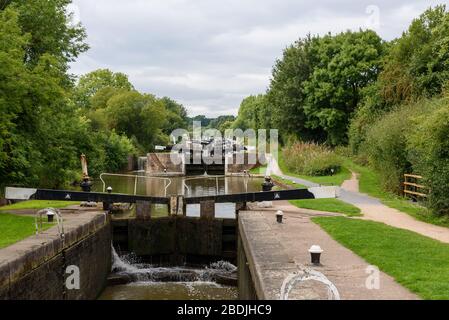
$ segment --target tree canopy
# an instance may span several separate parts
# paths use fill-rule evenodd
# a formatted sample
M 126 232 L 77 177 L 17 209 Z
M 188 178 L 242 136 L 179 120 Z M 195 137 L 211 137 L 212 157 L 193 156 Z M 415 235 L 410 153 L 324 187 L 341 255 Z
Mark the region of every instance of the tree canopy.
M 251 96 L 243 100 L 234 126 L 238 127 L 267 128 L 271 126 L 278 128 L 283 136 L 293 136 L 298 139 L 322 142 L 326 141 L 332 145 L 347 143 L 347 128 L 351 117 L 359 104 L 363 89 L 376 81 L 381 68 L 381 63 L 385 45 L 379 36 L 374 31 L 365 31 L 353 32 L 348 31 L 337 35 L 311 36 L 299 40 L 284 50 L 282 59 L 276 61 L 273 70 L 271 82 L 266 95 Z
M 105 69 L 96 70 L 80 77 L 76 83 L 68 71 L 68 64 L 89 47 L 85 43 L 86 32 L 80 24 L 73 24 L 71 14 L 66 10 L 70 0 L 38 0 L 34 1 L 14 0 L 0 3 L 0 114 L 0 186 L 15 184 L 55 188 L 64 186 L 81 177 L 79 158 L 83 152 L 89 160 L 89 174 L 95 176 L 102 172 L 121 170 L 127 163 L 129 155 L 142 154 L 151 151 L 154 144 L 168 142 L 168 135 L 174 127 L 187 127 L 187 111 L 182 105 L 167 97 L 160 99 L 151 94 L 141 93 L 136 90 L 125 74 Z

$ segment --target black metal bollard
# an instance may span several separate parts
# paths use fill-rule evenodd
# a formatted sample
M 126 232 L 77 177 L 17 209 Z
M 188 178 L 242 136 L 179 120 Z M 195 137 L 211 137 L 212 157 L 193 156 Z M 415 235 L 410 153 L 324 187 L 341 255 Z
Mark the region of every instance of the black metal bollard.
M 92 187 L 92 183 L 89 178 L 90 177 L 85 177 L 81 183 L 80 182 L 80 186 L 83 192 L 90 192 Z
M 271 179 L 271 177 L 267 176 L 266 175 L 265 180 L 262 184 L 262 191 L 264 192 L 271 191 L 274 185 L 274 184 Z

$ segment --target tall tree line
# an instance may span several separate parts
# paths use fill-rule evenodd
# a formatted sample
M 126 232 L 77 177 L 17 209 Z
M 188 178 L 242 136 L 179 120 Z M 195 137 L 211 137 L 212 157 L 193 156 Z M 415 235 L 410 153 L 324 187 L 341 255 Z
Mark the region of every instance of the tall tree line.
M 79 157 L 81 153 L 86 154 L 89 161 L 90 174 L 94 176 L 101 172 L 121 170 L 126 163 L 129 155 L 148 152 L 157 143 L 167 142 L 169 133 L 176 127 L 187 127 L 187 113 L 183 106 L 169 98 L 158 98 L 153 95 L 137 92 L 126 75 L 108 70 L 96 70 L 77 79 L 68 72 L 70 63 L 89 48 L 86 42 L 86 32 L 81 24 L 73 24 L 71 14 L 67 9 L 72 0 L 2 0 L 0 6 L 0 187 L 7 185 L 22 185 L 55 188 L 64 186 L 80 178 Z
M 314 36 L 310 35 L 297 41 L 284 50 L 282 58 L 275 62 L 270 84 L 265 94 L 248 97 L 242 101 L 238 116 L 233 126 L 245 128 L 250 127 L 256 128 L 265 127 L 278 128 L 284 143 L 292 140 L 311 141 L 325 143 L 331 146 L 347 146 L 358 161 L 372 166 L 378 173 L 385 189 L 399 193 L 402 187 L 403 174 L 412 172 L 423 176 L 429 192 L 427 201 L 432 209 L 439 214 L 449 214 L 449 150 L 448 146 L 449 124 L 449 13 L 443 4 L 427 10 L 414 20 L 399 38 L 388 42 L 381 39 L 374 31 L 362 30 L 355 32 L 349 31 L 334 35 Z
M 383 40 L 372 30 L 349 31 L 333 35 L 329 33 L 323 36 L 311 35 L 301 38 L 284 50 L 282 57 L 274 63 L 270 84 L 265 94 L 248 97 L 242 101 L 238 116 L 233 126 L 244 128 L 251 127 L 256 129 L 270 127 L 279 129 L 284 140 L 291 138 L 307 141 L 324 142 L 333 146 L 351 144 L 356 150 L 363 139 L 362 132 L 373 119 L 383 113 L 392 110 L 396 106 L 423 98 L 441 95 L 449 80 L 449 15 L 444 4 L 427 10 L 419 17 L 415 19 L 401 37 L 389 42 Z

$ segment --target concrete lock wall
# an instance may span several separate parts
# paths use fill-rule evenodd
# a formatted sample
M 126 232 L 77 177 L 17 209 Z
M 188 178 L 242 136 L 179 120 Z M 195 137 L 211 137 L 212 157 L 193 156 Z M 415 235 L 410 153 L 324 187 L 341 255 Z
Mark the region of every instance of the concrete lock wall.
M 84 299 L 96 299 L 104 288 L 111 268 L 111 235 L 110 224 L 107 217 L 103 214 L 94 216 L 91 220 L 76 227 L 66 232 L 64 243 L 59 237 L 39 246 L 27 246 L 27 240 L 12 246 L 10 250 L 3 251 L 3 258 L 0 262 L 0 299 L 23 300 L 61 300 Z M 67 288 L 66 283 L 67 278 L 75 274 L 70 267 L 75 265 L 79 271 L 79 289 Z M 18 248 L 24 249 L 20 252 Z
M 181 154 L 161 153 L 147 153 L 147 172 L 151 175 L 157 175 L 167 173 L 165 174 L 181 175 L 185 173 L 185 167 L 182 157 L 184 156 Z M 177 157 L 176 164 L 172 162 L 171 157 Z
M 250 271 L 249 264 L 242 241 L 241 236 L 239 232 L 238 239 L 237 257 L 238 275 L 238 294 L 239 300 L 258 300 L 257 294 L 254 285 L 253 279 Z
M 249 164 L 249 160 L 250 156 L 248 153 L 246 153 L 237 155 L 236 154 L 228 155 L 225 158 L 225 173 L 226 175 L 230 175 L 243 172 L 244 170 L 248 171 L 257 166 L 257 162 L 256 160 L 256 164 Z M 243 156 L 243 163 L 238 163 L 241 156 Z M 255 159 L 257 160 L 257 154 Z

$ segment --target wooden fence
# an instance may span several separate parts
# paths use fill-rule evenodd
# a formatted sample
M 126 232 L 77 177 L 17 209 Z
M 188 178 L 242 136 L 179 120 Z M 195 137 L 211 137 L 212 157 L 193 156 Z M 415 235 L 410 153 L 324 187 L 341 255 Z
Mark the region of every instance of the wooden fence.
M 418 198 L 427 198 L 427 193 L 428 189 L 426 186 L 419 183 L 422 178 L 423 180 L 423 177 L 418 175 L 410 174 L 404 174 L 404 184 L 403 182 L 404 187 L 403 192 L 405 196 L 408 196 L 415 199 Z

